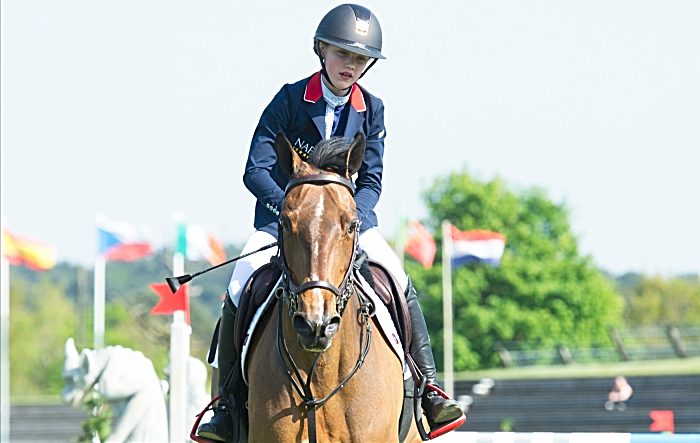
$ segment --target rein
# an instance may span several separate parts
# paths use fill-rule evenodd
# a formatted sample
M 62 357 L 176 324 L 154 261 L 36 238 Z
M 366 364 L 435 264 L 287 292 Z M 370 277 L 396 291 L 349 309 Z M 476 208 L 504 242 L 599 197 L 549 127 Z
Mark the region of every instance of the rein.
M 279 360 L 284 370 L 292 385 L 302 399 L 302 404 L 307 407 L 307 412 L 309 443 L 316 443 L 316 408 L 322 406 L 348 382 L 352 378 L 362 365 L 370 349 L 372 332 L 371 325 L 369 321 L 369 307 L 365 303 L 362 308 L 362 314 L 365 326 L 364 331 L 366 342 L 361 334 L 360 339 L 360 344 L 365 341 L 364 347 L 355 366 L 348 376 L 325 397 L 319 400 L 313 394 L 311 390 L 312 377 L 318 360 L 322 352 L 317 352 L 310 367 L 306 381 L 304 381 L 292 356 L 289 351 L 284 337 L 283 326 L 283 317 L 281 305 L 278 310 L 277 341 L 277 352 Z M 291 364 L 294 376 L 290 371 L 285 360 L 285 355 Z
M 318 288 L 328 290 L 336 296 L 336 307 L 341 319 L 350 298 L 354 293 L 360 302 L 363 321 L 365 327 L 360 336 L 360 344 L 362 351 L 354 368 L 346 378 L 327 395 L 319 401 L 310 390 L 315 367 L 322 352 L 316 353 L 305 381 L 300 373 L 296 364 L 287 347 L 284 335 L 282 307 L 278 307 L 277 342 L 277 354 L 284 371 L 298 394 L 302 399 L 302 405 L 306 406 L 307 412 L 309 443 L 316 443 L 316 408 L 322 406 L 352 378 L 362 365 L 370 349 L 372 330 L 370 322 L 370 304 L 362 302 L 355 288 L 355 278 L 353 274 L 353 264 L 356 260 L 359 240 L 359 227 L 355 229 L 353 243 L 353 253 L 344 278 L 339 288 L 329 282 L 321 280 L 313 280 L 305 282 L 297 286 L 292 282 L 284 255 L 283 240 L 283 229 L 281 223 L 278 228 L 279 259 L 275 260 L 280 266 L 282 270 L 282 286 L 277 289 L 276 295 L 278 299 L 282 297 L 287 303 L 289 307 L 289 316 L 293 315 L 298 307 L 299 294 L 311 288 Z M 295 187 L 304 184 L 323 185 L 329 183 L 339 184 L 347 188 L 354 197 L 354 186 L 351 181 L 338 176 L 327 174 L 315 174 L 291 179 L 285 190 L 285 196 Z M 286 360 L 288 360 L 294 374 L 290 370 Z

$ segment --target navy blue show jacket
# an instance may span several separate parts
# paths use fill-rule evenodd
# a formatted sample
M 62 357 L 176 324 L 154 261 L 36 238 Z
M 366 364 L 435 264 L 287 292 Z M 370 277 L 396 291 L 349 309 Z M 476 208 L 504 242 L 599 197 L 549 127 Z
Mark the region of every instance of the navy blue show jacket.
M 318 142 L 323 140 L 325 132 L 325 116 L 326 104 L 323 98 L 320 72 L 309 77 L 293 84 L 284 85 L 264 111 L 256 128 L 250 148 L 243 179 L 246 187 L 256 198 L 254 228 L 276 235 L 280 209 L 284 198 L 284 191 L 289 179 L 278 163 L 273 142 L 278 131 L 283 131 L 301 158 L 306 161 Z M 356 84 L 352 87 L 350 99 L 343 109 L 333 135 L 353 138 L 360 131 L 364 133 L 367 141 L 364 159 L 355 179 L 357 215 L 361 223 L 361 232 L 378 225 L 377 217 L 374 211 L 382 190 L 383 157 L 385 133 L 384 120 L 384 107 L 381 100 Z

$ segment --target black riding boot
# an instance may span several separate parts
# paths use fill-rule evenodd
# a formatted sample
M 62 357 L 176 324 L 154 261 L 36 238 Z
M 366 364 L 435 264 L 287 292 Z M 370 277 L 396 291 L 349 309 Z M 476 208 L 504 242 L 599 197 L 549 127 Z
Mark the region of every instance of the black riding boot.
M 412 337 L 410 348 L 410 353 L 419 369 L 427 379 L 427 383 L 437 387 L 436 369 L 426 323 L 415 292 L 409 277 L 409 282 L 405 293 L 411 321 Z M 426 388 L 422 401 L 422 405 L 431 426 L 438 425 L 453 421 L 461 417 L 463 413 L 460 405 L 456 400 L 446 399 L 434 391 Z
M 236 309 L 227 292 L 222 309 L 221 320 L 219 328 L 218 351 L 218 385 L 221 396 L 218 402 L 218 406 L 214 408 L 215 414 L 209 422 L 199 425 L 197 435 L 205 438 L 222 441 L 229 441 L 233 437 L 234 429 L 232 406 L 224 389 L 226 382 L 235 362 L 234 329 L 236 314 Z

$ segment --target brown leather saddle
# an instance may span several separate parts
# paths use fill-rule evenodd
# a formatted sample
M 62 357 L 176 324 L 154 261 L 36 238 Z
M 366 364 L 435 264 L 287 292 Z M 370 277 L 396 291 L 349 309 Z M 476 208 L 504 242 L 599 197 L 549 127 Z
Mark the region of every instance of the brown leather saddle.
M 266 300 L 281 275 L 281 269 L 272 263 L 268 263 L 255 271 L 246 283 L 241 295 L 236 318 L 235 333 L 233 339 L 239 357 L 243 346 L 253 337 L 248 337 L 248 330 L 255 314 Z M 411 339 L 411 330 L 410 319 L 405 296 L 397 281 L 389 271 L 379 262 L 369 259 L 367 261 L 374 280 L 374 291 L 385 304 L 390 314 L 398 333 L 404 350 L 409 350 Z M 357 287 L 362 291 L 361 285 Z
M 252 338 L 247 336 L 248 330 L 253 318 L 258 310 L 267 299 L 274 286 L 278 281 L 282 272 L 280 268 L 272 263 L 267 263 L 253 273 L 244 286 L 240 299 L 237 313 L 233 340 L 239 357 L 243 346 Z

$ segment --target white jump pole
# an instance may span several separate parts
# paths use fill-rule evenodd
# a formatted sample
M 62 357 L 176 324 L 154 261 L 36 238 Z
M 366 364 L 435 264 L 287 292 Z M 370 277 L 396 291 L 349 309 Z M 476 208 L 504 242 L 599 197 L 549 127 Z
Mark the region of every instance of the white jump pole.
M 105 257 L 99 252 L 96 254 L 94 266 L 94 349 L 104 348 L 105 320 L 105 303 L 106 281 L 106 264 Z M 103 214 L 97 214 L 95 219 L 97 227 L 107 219 Z M 96 246 L 95 250 L 99 251 L 100 247 L 100 241 L 99 232 L 96 233 Z
M 451 272 L 452 249 L 451 232 L 451 224 L 447 221 L 442 221 L 442 228 L 443 240 L 442 263 L 443 295 L 443 327 L 444 349 L 444 386 L 445 392 L 452 398 L 454 398 L 453 348 L 453 316 L 452 295 Z
M 9 262 L 4 255 L 0 254 L 1 258 L 0 283 L 1 287 L 0 292 L 0 442 L 10 442 L 10 398 L 9 391 L 10 387 L 9 342 L 10 287 L 9 280 L 10 276 L 9 269 Z M 8 219 L 2 216 L 2 230 L 8 225 Z
M 170 350 L 170 394 L 169 441 L 173 443 L 183 443 L 188 441 L 189 431 L 187 427 L 187 363 L 190 353 L 190 342 L 191 328 L 185 321 L 185 311 L 176 311 L 173 315 L 173 321 L 171 325 Z M 184 254 L 176 249 L 173 258 L 173 275 L 178 276 L 184 274 Z M 174 216 L 176 228 L 179 235 L 179 225 L 184 222 L 184 214 L 178 210 Z

